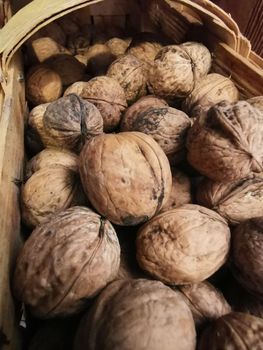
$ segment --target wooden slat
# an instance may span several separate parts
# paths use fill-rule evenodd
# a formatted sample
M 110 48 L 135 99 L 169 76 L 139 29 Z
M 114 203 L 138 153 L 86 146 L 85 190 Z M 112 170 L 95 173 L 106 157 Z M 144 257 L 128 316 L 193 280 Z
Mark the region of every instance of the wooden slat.
M 24 144 L 23 140 L 25 104 L 24 89 L 24 84 L 19 79 L 22 71 L 20 61 L 20 55 L 16 54 L 10 68 L 10 80 L 7 89 L 8 94 L 4 96 L 1 107 L 0 126 L 0 229 L 0 326 L 1 334 L 9 343 L 0 345 L 1 350 L 16 350 L 20 348 L 18 327 L 19 321 L 16 314 L 14 303 L 11 292 L 10 277 L 12 276 L 14 264 L 20 242 L 20 222 L 19 199 L 19 189 L 18 180 L 22 180 L 24 149 Z

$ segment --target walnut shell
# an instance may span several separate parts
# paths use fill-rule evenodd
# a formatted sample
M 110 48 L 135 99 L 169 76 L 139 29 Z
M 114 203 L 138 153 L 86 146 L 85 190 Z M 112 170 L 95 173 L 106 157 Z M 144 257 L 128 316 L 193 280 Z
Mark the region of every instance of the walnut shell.
M 105 75 L 109 66 L 116 58 L 116 56 L 112 54 L 112 53 L 109 47 L 103 44 L 95 44 L 90 47 L 85 53 L 86 59 L 87 57 L 87 70 L 92 76 Z
M 27 40 L 26 44 L 31 44 L 32 41 L 42 37 L 49 37 L 53 39 L 54 41 L 63 46 L 67 45 L 66 44 L 66 36 L 64 32 L 59 24 L 55 22 L 51 22 L 40 29 L 35 33 Z
M 52 103 L 47 106 L 43 119 L 44 130 L 49 139 L 48 144 L 57 147 L 63 147 L 69 149 L 80 150 L 85 142 L 93 137 L 102 133 L 103 131 L 103 119 L 98 109 L 91 103 L 74 94 L 70 94 L 63 97 Z M 41 141 L 45 144 L 45 140 Z
M 170 45 L 161 49 L 155 59 L 152 67 L 150 68 L 149 73 L 148 87 L 151 93 L 153 93 L 158 96 L 166 99 L 183 98 L 189 95 L 194 88 L 195 80 L 194 70 L 191 58 L 187 52 L 181 47 L 177 45 Z
M 87 56 L 86 58 L 85 54 L 81 53 L 82 54 L 77 54 L 73 56 L 78 60 L 78 61 L 86 66 L 87 64 Z
M 223 101 L 227 101 L 231 103 L 237 102 L 239 98 L 239 94 L 238 90 L 233 82 L 228 78 L 222 75 L 215 73 L 211 73 L 206 76 L 195 84 L 195 86 L 193 90 L 185 100 L 182 107 L 191 117 L 197 117 L 201 114 L 207 112 L 210 107 L 218 103 Z
M 196 42 L 186 42 L 180 45 L 180 47 L 184 49 L 188 54 L 191 58 L 194 65 L 194 67 L 195 81 L 199 80 L 207 75 L 210 69 L 211 69 L 212 59 L 210 51 L 202 43 Z
M 149 219 L 159 211 L 168 199 L 171 188 L 171 172 L 168 160 L 160 147 L 150 136 L 136 132 L 126 132 L 117 134 L 105 134 L 95 137 L 91 141 L 86 143 L 80 155 L 80 171 L 82 183 L 85 191 L 90 201 L 97 211 L 114 223 L 122 225 L 136 225 Z
M 70 35 L 68 39 L 67 45 L 70 51 L 73 55 L 77 54 L 86 53 L 90 45 L 90 40 L 86 36 L 81 33 L 77 33 Z
M 92 103 L 97 107 L 101 114 L 103 119 L 104 127 L 104 131 L 111 131 L 117 127 L 120 121 L 121 114 L 127 106 L 127 104 L 124 90 L 119 84 L 118 82 L 111 78 L 105 76 L 101 76 L 92 79 L 87 82 L 78 82 L 72 85 L 65 91 L 64 96 L 66 96 L 71 93 L 75 93 L 84 99 Z
M 29 227 L 34 227 L 48 220 L 52 215 L 75 205 L 80 205 L 84 203 L 84 197 L 82 194 L 82 190 L 80 185 L 78 173 L 67 167 L 60 165 L 54 165 L 49 167 L 45 167 L 35 172 L 26 182 L 23 186 L 21 191 L 22 213 L 23 222 Z
M 54 41 L 52 38 L 46 37 L 42 37 L 32 41 L 31 47 L 32 45 L 32 48 L 33 54 L 36 58 L 38 62 L 43 62 L 48 59 L 54 56 L 61 54 L 70 54 L 70 52 L 63 46 Z
M 263 320 L 253 316 L 235 312 L 223 316 L 210 325 L 202 334 L 197 349 L 200 350 L 223 350 L 221 349 L 245 350 L 249 349 L 258 350 L 262 349 L 263 337 Z
M 233 231 L 232 238 L 232 270 L 235 277 L 244 288 L 261 299 L 263 301 L 263 228 L 263 217 L 251 219 L 241 224 Z
M 37 153 L 41 151 L 44 147 L 42 140 L 45 140 L 44 144 L 48 144 L 49 139 L 44 129 L 43 121 L 43 117 L 47 107 L 50 104 L 49 103 L 43 104 L 37 106 L 33 108 L 29 114 L 28 118 L 28 122 L 26 132 L 26 137 L 27 145 L 30 151 L 34 152 L 32 153 Z
M 207 114 L 202 115 L 194 122 L 193 127 L 189 130 L 187 143 L 189 163 L 202 174 L 215 181 L 228 182 L 244 178 L 250 174 L 263 172 L 263 123 L 258 120 L 259 111 L 246 102 L 241 101 L 236 103 L 221 102 L 210 109 Z
M 117 57 L 122 55 L 125 54 L 126 51 L 129 45 L 131 40 L 124 40 L 120 38 L 114 37 L 116 38 L 112 38 L 105 43 L 109 48 L 112 54 Z
M 142 350 L 146 349 L 157 350 L 157 349 L 170 350 L 175 349 L 175 343 L 177 350 L 195 350 L 196 337 L 193 319 L 189 309 L 180 293 L 173 291 L 160 282 L 138 279 L 139 280 L 119 281 L 111 283 L 101 294 L 93 306 L 90 312 L 83 318 L 76 336 L 76 340 L 74 350 L 82 350 L 86 349 L 93 350 L 127 350 L 131 349 Z
M 183 294 L 185 298 L 188 305 L 192 312 L 196 327 L 200 327 L 204 325 L 208 322 L 216 319 L 222 316 L 231 312 L 231 308 L 220 291 L 216 289 L 213 285 L 208 282 L 202 282 L 202 283 L 187 285 L 178 287 Z
M 125 92 L 126 99 L 129 105 L 131 104 L 147 93 L 146 88 L 146 84 L 147 78 L 144 67 L 143 62 L 138 59 L 132 55 L 128 54 L 120 57 L 111 64 L 107 72 L 107 76 L 112 78 L 119 82 Z
M 252 177 L 227 183 L 214 182 L 210 180 L 204 180 L 199 186 L 197 192 L 197 202 L 202 205 L 216 211 L 231 224 L 235 225 L 254 217 L 263 216 L 263 208 L 262 204 L 263 196 L 263 174 L 259 174 Z
M 37 105 L 46 103 L 54 101 L 62 95 L 63 87 L 61 78 L 57 72 L 49 68 L 44 65 L 39 65 L 30 70 L 27 76 L 26 81 L 26 97 L 33 105 Z
M 134 116 L 133 123 L 128 131 L 138 131 L 150 135 L 161 147 L 166 155 L 175 159 L 180 159 L 182 153 L 185 149 L 186 138 L 187 132 L 191 125 L 191 120 L 185 113 L 177 109 L 164 106 L 166 107 L 151 107 L 142 111 L 137 113 L 137 117 Z
M 26 165 L 25 178 L 27 179 L 32 176 L 32 174 L 41 169 L 55 165 L 62 165 L 74 171 L 78 172 L 78 159 L 77 155 L 67 150 L 63 149 L 50 148 L 46 148 L 29 160 Z
M 137 237 L 137 259 L 141 268 L 160 280 L 172 285 L 181 284 L 197 283 L 202 281 L 209 277 L 225 263 L 228 255 L 230 244 L 230 230 L 223 218 L 213 211 L 197 205 L 188 204 L 183 206 L 163 213 L 156 216 L 142 227 L 139 231 Z
M 71 55 L 61 54 L 52 57 L 45 61 L 45 65 L 46 64 L 52 69 L 56 72 L 58 73 L 61 78 L 63 85 L 67 86 L 83 79 L 85 71 L 86 68 L 84 64 L 80 63 L 74 56 Z
M 172 172 L 172 188 L 170 193 L 169 198 L 165 205 L 161 209 L 160 213 L 179 207 L 185 204 L 188 204 L 192 202 L 191 187 L 191 183 L 190 178 L 183 173 L 179 171 L 174 168 L 171 168 Z
M 247 100 L 247 102 L 251 104 L 254 107 L 258 109 L 263 113 L 263 96 L 256 96 L 258 97 L 253 97 Z M 262 119 L 263 117 L 262 113 L 260 119 Z
M 162 107 L 168 107 L 168 105 L 165 100 L 163 100 L 153 95 L 149 95 L 142 97 L 128 108 L 125 112 L 124 116 L 122 117 L 121 124 L 121 129 L 122 131 L 126 131 L 131 130 L 132 126 L 134 122 L 137 118 L 138 114 L 143 112 L 143 111 L 148 109 L 151 107 L 155 108 Z
M 49 318 L 77 313 L 86 307 L 88 298 L 92 298 L 111 281 L 115 278 L 119 268 L 120 250 L 119 243 L 113 227 L 109 222 L 88 208 L 82 207 L 75 207 L 64 211 L 53 217 L 47 222 L 37 227 L 25 243 L 17 260 L 13 283 L 14 292 L 18 299 L 30 306 L 32 312 L 38 317 Z

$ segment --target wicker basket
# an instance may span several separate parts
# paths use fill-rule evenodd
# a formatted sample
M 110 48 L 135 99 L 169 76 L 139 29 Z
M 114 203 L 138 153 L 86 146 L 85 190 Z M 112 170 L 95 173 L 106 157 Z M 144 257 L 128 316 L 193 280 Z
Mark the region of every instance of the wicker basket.
M 0 3 L 0 20 L 2 24 L 6 23 L 0 33 L 0 51 L 1 55 L 0 74 L 1 87 L 0 92 L 0 106 L 1 110 L 0 127 L 0 231 L 0 349 L 19 349 L 19 335 L 18 328 L 19 312 L 17 313 L 11 293 L 10 282 L 14 261 L 20 241 L 19 187 L 23 176 L 24 144 L 24 124 L 27 108 L 24 91 L 23 64 L 19 49 L 26 39 L 46 24 L 70 12 L 85 7 L 85 13 L 95 23 L 117 23 L 130 28 L 162 32 L 172 39 L 176 43 L 188 39 L 200 40 L 209 47 L 213 54 L 213 70 L 231 77 L 239 89 L 242 97 L 249 97 L 263 94 L 263 62 L 261 58 L 251 51 L 251 46 L 248 40 L 242 36 L 236 23 L 223 11 L 208 0 L 198 0 L 194 2 L 187 0 L 92 0 L 35 0 L 20 10 L 8 21 L 11 13 L 8 0 Z

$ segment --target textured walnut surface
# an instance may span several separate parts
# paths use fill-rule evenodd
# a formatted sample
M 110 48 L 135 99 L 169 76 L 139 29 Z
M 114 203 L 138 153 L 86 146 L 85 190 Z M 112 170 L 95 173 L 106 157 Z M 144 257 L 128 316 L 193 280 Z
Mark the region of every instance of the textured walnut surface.
M 235 312 L 223 316 L 214 322 L 211 326 L 206 329 L 202 335 L 197 348 L 199 350 L 220 350 L 224 349 L 239 350 L 261 350 L 263 343 L 263 320 L 253 316 Z
M 143 62 L 131 54 L 127 54 L 120 57 L 111 64 L 107 72 L 107 76 L 112 78 L 119 82 L 125 92 L 126 99 L 129 105 L 131 104 L 147 93 L 146 88 L 147 77 L 145 71 Z
M 114 37 L 116 38 L 112 38 L 105 43 L 105 45 L 107 45 L 111 51 L 113 55 L 114 55 L 117 57 L 122 55 L 125 54 L 126 50 L 130 44 L 130 40 L 125 40 L 120 38 Z
M 214 182 L 210 180 L 205 180 L 199 185 L 197 193 L 197 199 L 198 203 L 216 211 L 230 223 L 234 225 L 254 217 L 263 216 L 263 207 L 262 203 L 263 197 L 263 174 L 256 174 L 256 175 L 240 180 L 228 183 Z
M 49 137 L 48 144 L 59 147 L 63 147 L 69 149 L 80 150 L 85 142 L 91 138 L 103 132 L 103 119 L 98 109 L 91 103 L 74 94 L 70 94 L 63 97 L 52 103 L 46 108 L 43 118 L 43 123 L 45 134 Z M 45 145 L 45 140 L 42 141 Z
M 216 289 L 213 285 L 208 282 L 201 282 L 201 283 L 182 286 L 178 287 L 185 297 L 186 301 L 189 306 L 191 310 L 197 327 L 203 325 L 209 321 L 214 320 L 230 312 L 231 312 L 231 308 L 220 291 Z
M 182 152 L 185 148 L 186 138 L 187 132 L 191 125 L 191 121 L 185 113 L 177 109 L 164 106 L 166 107 L 151 107 L 140 112 L 138 112 L 131 125 L 129 131 L 138 131 L 150 135 L 161 147 L 166 155 L 175 158 L 173 159 L 180 158 Z
M 232 253 L 231 257 L 233 272 L 234 275 L 243 286 L 243 287 L 263 300 L 263 217 L 251 219 L 241 224 L 234 230 L 232 237 Z
M 120 121 L 121 114 L 127 106 L 127 104 L 124 90 L 117 81 L 109 77 L 104 76 L 100 76 L 92 79 L 87 82 L 77 82 L 72 85 L 65 91 L 64 96 L 66 96 L 71 93 L 75 93 L 84 99 L 85 99 L 94 104 L 99 110 L 103 118 L 105 131 L 110 131 L 117 127 Z
M 188 176 L 174 168 L 171 168 L 172 172 L 172 187 L 169 198 L 165 205 L 162 208 L 161 212 L 164 212 L 181 206 L 185 204 L 188 204 L 192 202 L 191 185 L 190 179 Z
M 159 211 L 168 199 L 171 188 L 171 172 L 168 160 L 164 153 L 157 143 L 149 136 L 141 133 L 133 132 L 127 132 L 116 134 L 105 134 L 94 138 L 84 146 L 80 156 L 80 171 L 82 183 L 85 191 L 90 201 L 97 211 L 116 224 L 127 225 L 136 225 L 149 219 Z
M 121 349 L 126 350 L 158 349 L 169 350 L 175 349 L 175 343 L 178 350 L 195 350 L 195 331 L 193 319 L 190 310 L 180 294 L 171 290 L 160 282 L 138 279 L 139 280 L 121 281 L 116 281 L 109 285 L 101 294 L 88 315 L 82 320 L 76 339 L 75 350 L 97 350 L 117 350 Z
M 54 216 L 46 223 L 37 227 L 25 243 L 17 260 L 14 278 L 14 291 L 17 297 L 26 304 L 30 305 L 31 309 L 38 317 L 46 318 L 71 314 L 78 312 L 85 307 L 87 300 L 95 295 L 117 275 L 120 257 L 120 248 L 116 234 L 110 222 L 104 219 L 86 207 L 74 207 Z
M 132 129 L 132 126 L 138 115 L 144 111 L 150 108 L 168 107 L 168 105 L 165 100 L 159 98 L 153 95 L 148 95 L 143 97 L 142 97 L 128 108 L 127 109 L 124 114 L 121 121 L 121 130 L 124 131 L 128 131 Z
M 46 148 L 28 161 L 26 165 L 25 178 L 27 179 L 35 172 L 43 168 L 55 165 L 62 165 L 77 172 L 78 172 L 78 156 L 74 153 L 64 149 Z
M 260 111 L 246 102 L 240 101 L 236 103 L 221 102 L 210 109 L 207 114 L 203 115 L 195 121 L 193 127 L 189 130 L 187 143 L 188 153 L 188 160 L 192 166 L 196 168 L 200 173 L 215 181 L 229 182 L 243 178 L 254 172 L 259 173 L 263 171 L 263 124 L 259 119 Z
M 183 109 L 193 117 L 196 117 L 204 111 L 205 112 L 212 106 L 218 103 L 223 101 L 227 101 L 231 103 L 238 101 L 239 93 L 233 82 L 229 78 L 216 73 L 211 73 L 196 82 L 193 91 L 189 95 L 184 101 L 183 105 Z
M 224 219 L 213 211 L 197 205 L 187 204 L 183 206 L 163 213 L 156 216 L 142 227 L 139 231 L 137 237 L 137 259 L 141 267 L 155 277 L 171 285 L 180 284 L 198 283 L 209 277 L 223 265 L 227 258 L 230 244 L 230 231 Z
M 77 172 L 63 165 L 54 165 L 52 166 L 42 168 L 34 173 L 26 182 L 23 186 L 21 192 L 22 217 L 25 224 L 30 227 L 33 227 L 48 220 L 53 214 L 78 204 L 83 204 L 84 199 L 82 193 L 82 189 L 80 186 L 80 180 Z

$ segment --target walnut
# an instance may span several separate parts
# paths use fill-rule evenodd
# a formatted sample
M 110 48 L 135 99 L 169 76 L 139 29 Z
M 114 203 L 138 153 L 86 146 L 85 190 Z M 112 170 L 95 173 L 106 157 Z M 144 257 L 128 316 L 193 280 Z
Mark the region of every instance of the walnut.
M 175 160 L 180 160 L 182 157 L 182 153 L 185 153 L 186 136 L 187 132 L 191 125 L 191 120 L 185 113 L 180 110 L 166 106 L 161 107 L 151 107 L 147 109 L 143 108 L 141 112 L 139 110 L 134 116 L 133 122 L 128 131 L 138 131 L 150 135 L 161 147 L 167 156 Z
M 53 39 L 54 41 L 63 46 L 67 45 L 66 44 L 66 36 L 64 32 L 58 23 L 54 22 L 51 22 L 43 27 L 34 34 L 28 39 L 26 43 L 27 45 L 29 44 L 36 39 L 43 37 L 49 37 Z
M 27 179 L 32 176 L 32 174 L 41 169 L 47 167 L 55 165 L 62 165 L 74 171 L 78 172 L 78 159 L 77 155 L 65 149 L 46 148 L 29 160 L 26 166 L 25 177 Z
M 78 172 L 75 171 L 67 167 L 60 165 L 52 165 L 54 166 L 45 167 L 35 172 L 26 182 L 23 186 L 21 191 L 22 213 L 23 222 L 29 227 L 34 227 L 46 221 L 55 213 L 57 213 L 72 206 L 84 204 L 84 198 L 80 184 Z
M 58 73 L 44 65 L 38 65 L 30 70 L 27 76 L 26 81 L 26 97 L 33 105 L 37 105 L 46 103 L 54 101 L 59 98 L 62 94 L 62 81 Z
M 90 201 L 97 211 L 116 224 L 132 226 L 144 222 L 159 212 L 168 199 L 171 188 L 171 172 L 167 157 L 157 143 L 149 136 L 142 133 L 134 132 L 127 132 L 116 134 L 104 134 L 96 137 L 85 144 L 80 155 L 80 171 L 82 183 L 85 191 Z
M 251 104 L 254 107 L 258 109 L 263 113 L 263 96 L 256 96 L 258 97 L 253 97 L 247 100 L 247 102 Z M 261 118 L 259 119 L 262 119 L 263 118 L 263 114 L 261 114 Z
M 44 143 L 47 144 L 49 139 L 45 132 L 43 124 L 43 117 L 46 109 L 49 104 L 50 103 L 45 103 L 47 104 L 41 104 L 33 108 L 29 114 L 27 125 L 26 134 L 26 139 L 27 145 L 30 151 L 34 153 L 37 153 L 41 151 L 44 147 L 42 140 L 45 140 Z
M 159 282 L 140 279 L 135 280 L 123 281 L 116 281 L 112 283 L 102 292 L 90 311 L 82 320 L 76 335 L 75 350 L 117 350 L 121 349 L 126 350 L 131 349 L 142 350 L 147 349 L 156 350 L 161 348 L 164 350 L 170 350 L 175 349 L 175 343 L 177 350 L 195 350 L 196 337 L 193 319 L 190 311 L 181 294 L 173 291 L 166 286 Z
M 210 180 L 205 180 L 199 185 L 197 193 L 197 199 L 198 203 L 216 211 L 227 220 L 230 224 L 235 225 L 254 217 L 263 216 L 263 208 L 262 204 L 263 196 L 263 174 L 259 174 L 252 177 L 227 183 L 214 182 Z
M 167 202 L 162 208 L 160 212 L 164 212 L 181 206 L 185 204 L 188 204 L 192 202 L 191 187 L 191 185 L 190 178 L 183 173 L 179 171 L 174 168 L 171 168 L 172 172 L 172 187 L 169 198 Z
M 87 301 L 98 293 L 111 281 L 115 278 L 119 268 L 120 252 L 119 243 L 114 229 L 110 223 L 88 208 L 82 207 L 74 207 L 55 215 L 45 223 L 37 227 L 25 243 L 17 260 L 13 283 L 13 290 L 18 299 L 29 305 L 33 314 L 41 318 L 51 318 L 57 316 L 64 316 L 79 312 L 87 306 Z
M 90 40 L 86 36 L 81 33 L 77 33 L 70 35 L 68 39 L 67 45 L 69 49 L 73 55 L 77 54 L 86 53 L 90 45 Z
M 220 291 L 216 289 L 213 285 L 208 282 L 202 282 L 197 284 L 192 284 L 178 287 L 183 294 L 185 298 L 188 305 L 192 312 L 196 327 L 200 328 L 205 325 L 208 321 L 214 320 L 222 316 L 231 312 L 231 308 Z
M 258 218 L 254 218 L 242 223 L 233 231 L 232 238 L 232 254 L 231 258 L 232 264 L 232 270 L 235 277 L 244 288 L 261 299 L 263 301 L 263 228 L 263 216 Z
M 112 38 L 105 43 L 109 48 L 112 54 L 117 57 L 122 55 L 125 54 L 126 51 L 129 45 L 130 45 L 131 39 L 125 40 L 120 38 L 114 37 L 116 38 Z
M 237 102 L 239 97 L 239 93 L 234 83 L 228 78 L 222 75 L 215 73 L 211 73 L 206 76 L 195 84 L 195 86 L 193 90 L 183 103 L 183 109 L 191 116 L 195 118 L 202 114 L 207 112 L 211 106 L 223 101 L 227 101 L 231 103 Z
M 32 42 L 32 53 L 36 58 L 38 62 L 43 62 L 53 56 L 55 56 L 61 54 L 70 54 L 70 53 L 66 48 L 55 42 L 52 38 L 46 37 L 42 37 L 33 41 Z
M 78 60 L 78 61 L 86 66 L 87 64 L 87 56 L 86 58 L 85 54 L 81 53 L 82 54 L 77 54 L 73 56 Z
M 167 284 L 176 285 L 201 282 L 210 276 L 224 264 L 228 255 L 230 244 L 230 230 L 223 218 L 213 211 L 197 205 L 187 204 L 178 208 L 170 210 L 156 216 L 142 227 L 139 231 L 137 237 L 137 259 L 141 268 Z
M 72 85 L 65 91 L 64 96 L 66 96 L 71 93 L 75 93 L 84 99 L 92 103 L 97 107 L 101 114 L 103 118 L 104 127 L 104 131 L 111 131 L 115 129 L 118 125 L 120 121 L 121 114 L 127 106 L 126 98 L 125 97 L 125 93 L 123 89 L 118 82 L 111 78 L 105 76 L 101 76 L 92 79 L 87 82 L 78 82 Z
M 48 137 L 48 144 L 57 147 L 63 147 L 69 149 L 78 151 L 87 140 L 103 132 L 103 119 L 98 109 L 91 103 L 74 94 L 69 94 L 48 105 L 43 117 L 43 123 L 45 135 Z M 42 142 L 45 144 L 47 140 L 43 139 Z
M 155 58 L 154 63 L 149 72 L 149 77 L 148 86 L 151 92 L 163 98 L 170 99 L 187 97 L 194 89 L 200 78 L 204 76 L 209 71 L 211 64 L 211 56 L 206 47 L 198 43 L 189 42 L 182 45 L 169 45 L 160 50 L 158 54 Z
M 259 111 L 246 102 L 241 101 L 236 103 L 222 102 L 211 108 L 208 113 L 201 116 L 194 123 L 193 127 L 189 130 L 187 143 L 188 153 L 188 162 L 202 174 L 215 181 L 228 182 L 244 178 L 252 173 L 258 173 L 263 172 L 263 123 L 259 121 Z
M 200 350 L 212 350 L 231 349 L 240 350 L 255 349 L 259 350 L 262 348 L 263 338 L 263 320 L 259 318 L 241 313 L 234 312 L 223 316 L 210 325 L 202 334 L 197 349 Z
M 112 53 L 109 47 L 103 44 L 95 44 L 90 47 L 85 53 L 86 59 L 87 57 L 87 70 L 92 76 L 105 75 L 109 66 L 116 58 L 116 56 L 112 54 Z
M 235 305 L 235 310 L 239 312 L 250 314 L 250 315 L 258 317 L 263 318 L 263 301 L 248 293 L 243 293 L 240 298 L 240 290 L 239 288 L 238 293 L 239 297 L 235 299 L 237 301 L 237 305 Z
M 121 129 L 122 131 L 126 131 L 131 130 L 132 126 L 134 122 L 137 118 L 138 114 L 150 108 L 151 107 L 155 108 L 162 107 L 169 107 L 165 100 L 163 100 L 153 95 L 149 95 L 142 97 L 137 101 L 130 106 L 125 112 L 124 116 L 122 117 L 121 124 Z
M 202 44 L 198 42 L 186 42 L 180 45 L 188 54 L 191 57 L 192 63 L 194 66 L 195 81 L 199 80 L 207 75 L 209 71 L 211 68 L 212 61 L 211 54 L 207 47 Z
M 81 63 L 73 56 L 71 55 L 61 54 L 52 57 L 45 61 L 45 64 L 58 73 L 62 80 L 63 85 L 67 86 L 76 82 L 77 81 L 81 81 L 84 76 L 85 70 L 85 65 Z
M 112 78 L 119 82 L 125 92 L 126 99 L 129 105 L 131 104 L 146 94 L 146 84 L 147 78 L 144 67 L 143 62 L 138 59 L 132 55 L 128 54 L 120 57 L 111 64 L 107 72 L 107 76 Z
M 145 69 L 148 71 L 153 64 L 154 60 L 156 56 L 163 46 L 162 45 L 162 39 L 164 39 L 157 34 L 148 32 L 142 32 L 134 36 L 127 50 L 127 53 L 132 54 L 143 62 L 145 63 Z

